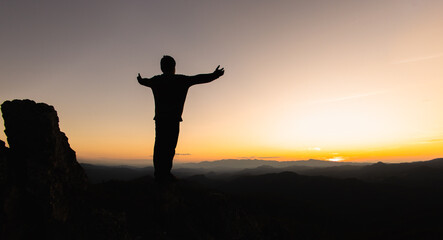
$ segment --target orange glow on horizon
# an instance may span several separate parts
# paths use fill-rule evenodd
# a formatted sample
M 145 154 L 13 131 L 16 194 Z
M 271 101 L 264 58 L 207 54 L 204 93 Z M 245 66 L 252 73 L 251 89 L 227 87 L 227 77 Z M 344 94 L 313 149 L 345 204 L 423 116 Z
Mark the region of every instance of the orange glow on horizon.
M 328 161 L 339 162 L 337 161 L 342 161 L 345 159 L 341 157 L 335 157 L 327 159 Z
M 410 144 L 359 150 L 347 150 L 341 149 L 337 151 L 333 151 L 329 149 L 314 150 L 310 149 L 300 150 L 291 150 L 266 148 L 248 149 L 227 151 L 227 147 L 223 146 L 219 149 L 214 148 L 204 151 L 200 148 L 195 148 L 194 151 L 183 151 L 183 148 L 178 147 L 174 162 L 189 162 L 212 161 L 224 159 L 254 159 L 284 161 L 290 161 L 314 159 L 331 161 L 370 162 L 399 162 L 424 161 L 442 157 L 441 150 L 443 147 L 443 141 L 435 141 L 433 142 L 419 142 L 415 144 Z M 132 152 L 128 149 L 124 151 L 116 147 L 115 154 L 109 154 L 109 152 L 102 148 L 102 155 L 92 151 L 88 154 L 84 154 L 84 151 L 76 149 L 78 157 L 78 159 L 92 161 L 104 161 L 108 164 L 147 165 L 152 164 L 152 150 L 150 147 L 140 149 L 136 152 Z

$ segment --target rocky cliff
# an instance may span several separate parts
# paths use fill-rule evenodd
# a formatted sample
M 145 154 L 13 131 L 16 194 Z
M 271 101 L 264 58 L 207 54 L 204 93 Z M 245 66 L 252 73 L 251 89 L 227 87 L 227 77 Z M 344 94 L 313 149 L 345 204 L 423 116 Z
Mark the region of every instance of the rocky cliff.
M 67 138 L 64 133 L 60 131 L 58 114 L 53 107 L 43 103 L 39 103 L 29 100 L 15 100 L 4 102 L 1 106 L 9 148 L 5 147 L 5 143 L 0 141 L 0 179 L 2 208 L 0 219 L 4 239 L 29 239 L 33 238 L 54 239 L 61 237 L 65 239 L 89 239 L 101 234 L 90 221 L 107 221 L 100 212 L 101 210 L 94 209 L 87 204 L 88 188 L 88 180 L 84 171 L 76 159 L 75 151 L 71 149 Z M 107 226 L 102 232 L 108 231 L 113 226 Z M 120 239 L 125 239 L 118 234 L 114 235 Z
M 43 207 L 49 210 L 47 214 L 58 221 L 66 221 L 70 218 L 78 203 L 76 197 L 87 189 L 87 177 L 83 170 L 76 160 L 75 152 L 71 149 L 67 138 L 64 133 L 60 131 L 57 113 L 53 107 L 42 103 L 36 103 L 30 100 L 16 100 L 4 102 L 1 107 L 5 125 L 5 131 L 9 145 L 12 159 L 11 163 L 9 167 L 15 175 L 12 180 L 15 186 L 27 191 L 30 195 L 49 205 Z

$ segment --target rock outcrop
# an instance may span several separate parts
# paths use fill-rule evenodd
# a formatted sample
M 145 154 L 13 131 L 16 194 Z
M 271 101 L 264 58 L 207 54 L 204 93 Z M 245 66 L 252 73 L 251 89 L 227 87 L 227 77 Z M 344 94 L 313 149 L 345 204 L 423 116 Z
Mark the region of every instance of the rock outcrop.
M 19 188 L 27 190 L 30 195 L 36 197 L 41 201 L 48 204 L 48 206 L 41 206 L 48 209 L 48 215 L 58 221 L 67 221 L 75 210 L 75 205 L 79 205 L 78 198 L 82 192 L 86 191 L 87 185 L 87 178 L 82 168 L 76 160 L 75 152 L 71 149 L 67 138 L 64 133 L 60 131 L 57 113 L 53 107 L 43 103 L 36 103 L 30 100 L 15 100 L 4 102 L 1 107 L 5 125 L 5 131 L 10 148 L 11 161 L 10 168 L 14 172 L 13 183 Z
M 58 114 L 53 107 L 43 103 L 39 103 L 29 100 L 15 100 L 4 102 L 1 106 L 9 148 L 6 147 L 4 142 L 0 141 L 0 203 L 2 208 L 0 212 L 0 223 L 2 227 L 1 239 L 7 239 L 125 239 L 125 231 L 116 232 L 118 225 L 111 214 L 102 209 L 95 208 L 90 205 L 88 189 L 89 185 L 87 177 L 83 169 L 77 161 L 75 151 L 70 147 L 67 136 L 60 131 Z

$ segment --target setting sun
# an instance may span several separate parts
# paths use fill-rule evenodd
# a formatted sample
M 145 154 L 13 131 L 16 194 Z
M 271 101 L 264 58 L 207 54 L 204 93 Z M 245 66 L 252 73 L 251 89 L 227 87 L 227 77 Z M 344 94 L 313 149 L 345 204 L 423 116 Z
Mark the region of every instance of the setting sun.
M 327 159 L 328 161 L 339 162 L 337 161 L 342 161 L 345 159 L 341 157 L 335 157 Z

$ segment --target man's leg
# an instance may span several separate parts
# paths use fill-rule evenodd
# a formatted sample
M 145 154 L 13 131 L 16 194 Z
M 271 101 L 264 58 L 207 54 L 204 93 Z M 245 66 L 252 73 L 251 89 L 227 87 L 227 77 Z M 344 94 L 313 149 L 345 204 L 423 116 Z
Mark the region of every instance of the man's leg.
M 165 179 L 171 176 L 172 163 L 175 153 L 175 149 L 177 144 L 179 132 L 179 121 L 156 121 L 156 134 L 153 159 L 156 179 Z

